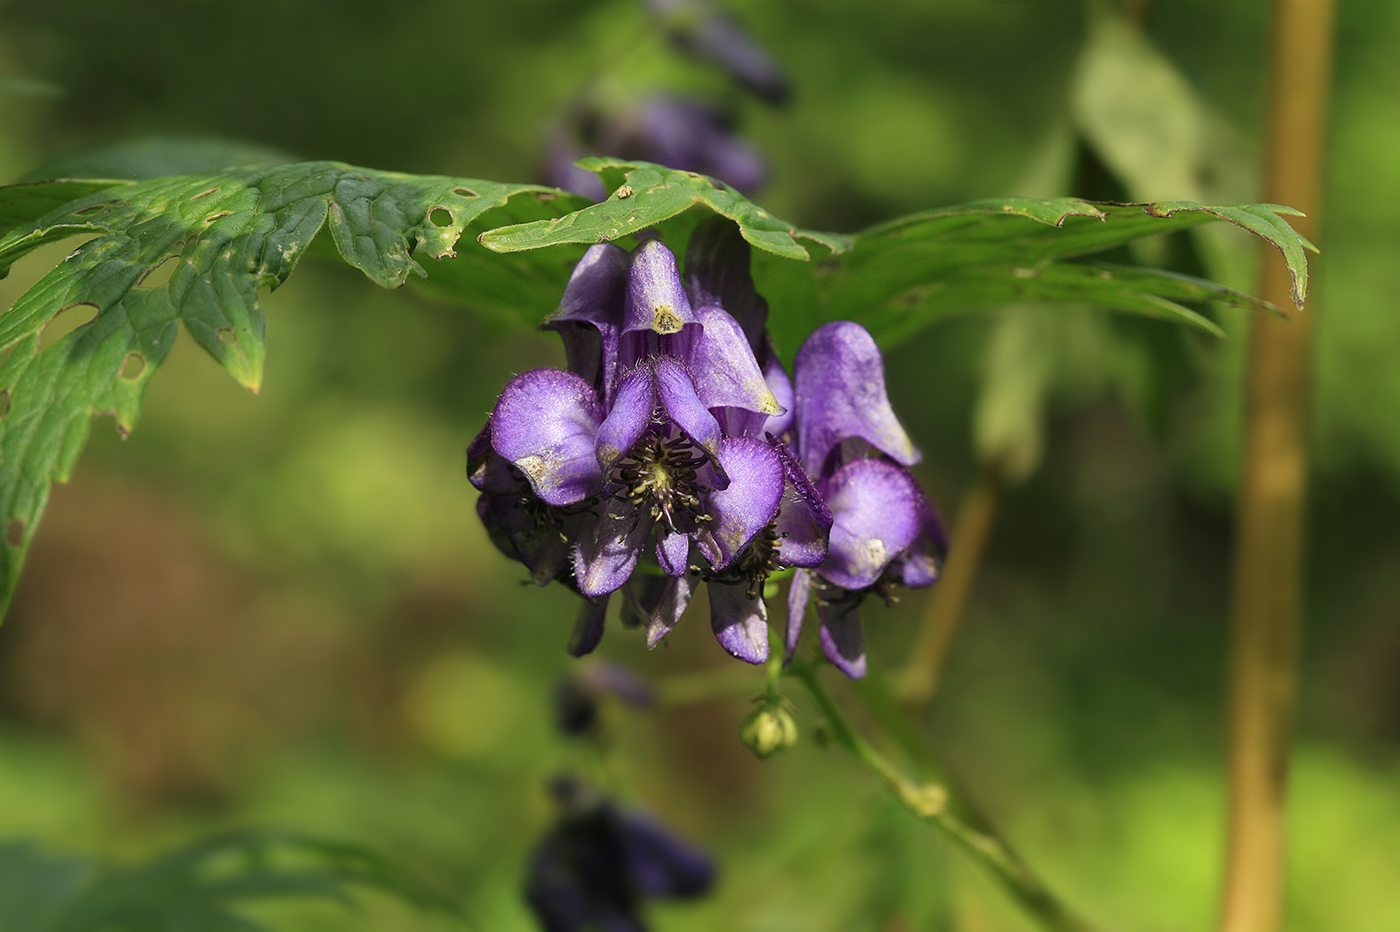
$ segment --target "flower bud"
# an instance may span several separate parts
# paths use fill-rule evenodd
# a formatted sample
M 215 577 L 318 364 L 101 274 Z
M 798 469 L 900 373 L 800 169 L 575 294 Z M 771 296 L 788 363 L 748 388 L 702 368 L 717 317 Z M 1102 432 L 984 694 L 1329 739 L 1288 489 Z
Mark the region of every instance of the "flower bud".
M 741 727 L 740 740 L 761 759 L 766 759 L 776 753 L 794 745 L 798 739 L 797 725 L 791 715 L 784 709 L 775 705 L 765 705 L 751 713 Z

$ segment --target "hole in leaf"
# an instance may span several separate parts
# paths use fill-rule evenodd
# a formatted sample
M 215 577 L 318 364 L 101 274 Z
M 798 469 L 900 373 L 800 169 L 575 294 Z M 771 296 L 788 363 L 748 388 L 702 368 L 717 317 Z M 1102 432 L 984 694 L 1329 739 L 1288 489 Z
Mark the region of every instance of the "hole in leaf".
M 558 194 L 553 192 L 543 191 L 535 194 L 537 200 L 542 201 L 551 201 L 558 198 Z
M 192 196 L 187 199 L 189 201 L 194 201 L 219 192 L 220 188 L 214 187 Z
M 85 216 L 101 212 L 105 212 L 109 210 L 108 204 L 98 204 L 90 206 L 79 211 L 75 212 L 75 216 Z
M 207 226 L 224 217 L 231 215 L 232 211 L 222 211 L 218 212 L 212 213 L 202 221 L 205 226 Z
M 92 322 L 100 309 L 93 302 L 75 302 L 60 309 L 43 327 L 40 333 L 40 348 L 45 349 L 80 327 Z
M 178 255 L 172 254 L 165 257 L 147 269 L 136 282 L 136 287 L 151 289 L 164 287 L 169 281 L 179 262 L 171 262 L 178 259 Z
M 237 336 L 231 328 L 220 328 L 216 331 L 216 335 L 220 343 L 227 345 L 233 344 L 237 342 Z
M 480 196 L 474 191 L 462 186 L 457 186 L 452 189 L 452 193 L 461 197 L 475 197 Z
M 137 379 L 145 369 L 145 361 L 143 356 L 138 353 L 129 353 L 125 359 L 120 371 L 120 378 L 130 380 Z
M 24 540 L 25 522 L 18 518 L 12 518 L 7 525 L 5 536 L 5 543 L 11 547 L 18 547 L 22 545 Z
M 11 408 L 11 395 L 9 389 L 0 390 L 0 418 L 7 416 Z
M 455 219 L 453 213 L 445 207 L 438 206 L 434 208 L 429 215 L 432 223 L 439 227 L 447 227 L 452 225 Z

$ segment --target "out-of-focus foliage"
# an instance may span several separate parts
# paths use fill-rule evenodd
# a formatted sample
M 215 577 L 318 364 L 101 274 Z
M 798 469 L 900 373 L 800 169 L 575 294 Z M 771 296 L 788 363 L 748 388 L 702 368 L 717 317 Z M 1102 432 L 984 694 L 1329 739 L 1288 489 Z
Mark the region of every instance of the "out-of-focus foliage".
M 332 900 L 350 907 L 352 893 L 372 889 L 425 910 L 451 915 L 456 909 L 373 853 L 347 844 L 281 834 L 248 832 L 206 840 L 139 865 L 119 867 L 94 864 L 83 860 L 41 854 L 26 842 L 0 844 L 0 920 L 13 932 L 176 932 L 195 929 L 217 932 L 262 932 L 268 928 L 245 913 L 247 905 L 303 899 Z

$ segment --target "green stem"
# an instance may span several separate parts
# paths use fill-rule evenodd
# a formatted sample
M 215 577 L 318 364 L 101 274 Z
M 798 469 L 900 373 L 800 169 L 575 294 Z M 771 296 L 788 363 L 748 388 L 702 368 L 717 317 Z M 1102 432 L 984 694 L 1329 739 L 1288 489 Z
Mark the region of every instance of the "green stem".
M 881 778 L 908 809 L 921 819 L 940 829 L 970 856 L 992 874 L 1031 917 L 1053 932 L 1090 932 L 1094 927 L 1056 899 L 996 834 L 967 820 L 960 814 L 973 808 L 948 783 L 913 780 L 857 733 L 820 681 L 813 667 L 795 663 L 787 671 L 800 680 L 816 702 L 827 720 L 833 739 Z M 921 756 L 931 764 L 931 756 L 921 742 L 915 742 L 921 749 Z M 887 705 L 897 719 L 901 719 L 891 697 Z M 902 744 L 910 740 L 907 734 L 900 738 L 896 732 L 893 736 Z

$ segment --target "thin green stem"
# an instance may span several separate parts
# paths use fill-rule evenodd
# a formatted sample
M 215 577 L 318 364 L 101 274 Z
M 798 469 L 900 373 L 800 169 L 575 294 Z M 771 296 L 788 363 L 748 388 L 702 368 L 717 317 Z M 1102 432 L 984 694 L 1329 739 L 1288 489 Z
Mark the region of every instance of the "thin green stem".
M 941 830 L 978 863 L 993 875 L 1031 917 L 1053 932 L 1090 932 L 1094 927 L 1073 912 L 1053 895 L 996 834 L 965 819 L 960 813 L 972 809 L 947 783 L 911 778 L 862 737 L 850 723 L 820 681 L 814 667 L 794 663 L 788 671 L 802 682 L 827 719 L 832 738 L 883 780 L 906 807 L 918 817 Z M 896 718 L 901 718 L 891 698 L 887 704 Z M 932 757 L 924 747 L 921 755 L 932 764 Z M 906 736 L 897 739 L 902 744 L 910 739 Z

